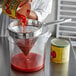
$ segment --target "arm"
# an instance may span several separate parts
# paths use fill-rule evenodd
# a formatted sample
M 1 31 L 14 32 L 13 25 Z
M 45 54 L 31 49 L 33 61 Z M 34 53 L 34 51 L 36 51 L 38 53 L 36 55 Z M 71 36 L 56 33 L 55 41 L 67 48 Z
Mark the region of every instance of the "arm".
M 51 13 L 52 4 L 52 0 L 42 0 L 40 3 L 39 7 L 36 8 L 31 11 L 28 17 L 29 18 L 37 20 L 41 22 L 43 22 L 47 16 Z M 32 6 L 31 5 L 31 7 L 32 7 Z

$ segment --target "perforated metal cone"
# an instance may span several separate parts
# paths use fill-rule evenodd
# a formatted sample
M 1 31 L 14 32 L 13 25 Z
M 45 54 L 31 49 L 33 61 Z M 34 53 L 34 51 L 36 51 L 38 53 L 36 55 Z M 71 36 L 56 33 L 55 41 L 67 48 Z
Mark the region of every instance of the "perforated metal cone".
M 35 38 L 25 39 L 15 39 L 15 42 L 17 45 L 25 55 L 26 56 L 27 56 L 34 45 L 38 38 L 36 36 Z
M 23 28 L 18 21 L 15 21 L 10 24 L 8 28 L 9 35 L 17 45 L 25 55 L 26 57 L 28 55 L 31 49 L 38 38 L 38 36 L 42 33 L 42 29 L 40 27 L 42 26 L 38 24 L 40 23 L 33 21 L 30 20 L 28 23 L 28 25 L 24 27 L 24 31 L 23 32 Z

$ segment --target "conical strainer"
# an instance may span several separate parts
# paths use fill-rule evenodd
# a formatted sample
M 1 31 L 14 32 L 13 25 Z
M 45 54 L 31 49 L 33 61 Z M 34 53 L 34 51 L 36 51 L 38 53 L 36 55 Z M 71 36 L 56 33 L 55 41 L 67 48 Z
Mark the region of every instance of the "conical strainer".
M 25 26 L 24 29 L 26 31 L 23 31 L 23 27 L 21 25 L 19 21 L 15 21 L 10 24 L 8 28 L 9 34 L 9 36 L 11 36 L 13 40 L 21 50 L 25 55 L 26 57 L 33 46 L 36 41 L 38 37 L 41 33 L 42 32 L 41 23 L 40 25 L 38 21 L 28 20 L 28 24 L 27 25 L 29 26 Z M 39 25 L 39 26 L 38 27 L 38 25 Z M 41 29 L 40 30 L 40 28 L 41 28 Z
M 45 27 L 45 29 L 46 29 L 45 25 L 52 24 L 62 23 L 70 21 L 70 19 L 61 19 L 61 20 L 48 23 L 44 24 L 41 23 L 36 20 L 33 20 L 29 19 L 27 25 L 24 27 L 24 31 L 23 32 L 23 28 L 19 21 L 15 21 L 10 24 L 8 28 L 9 34 L 13 39 L 14 41 L 17 45 L 22 51 L 26 56 L 27 56 L 27 55 L 33 46 L 36 41 L 40 35 L 47 32 L 48 30 L 48 29 L 43 32 L 41 31 L 43 31 L 43 27 Z

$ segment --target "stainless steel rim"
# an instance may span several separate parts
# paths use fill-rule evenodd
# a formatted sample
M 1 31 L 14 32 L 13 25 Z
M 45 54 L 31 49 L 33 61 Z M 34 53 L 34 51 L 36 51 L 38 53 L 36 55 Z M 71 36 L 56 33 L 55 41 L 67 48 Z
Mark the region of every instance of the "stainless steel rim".
M 35 27 L 39 29 L 33 32 L 25 33 L 20 33 L 22 32 L 18 33 L 18 32 L 13 30 L 12 28 L 13 28 L 18 24 L 19 27 L 20 25 L 20 24 L 18 20 L 16 20 L 11 23 L 10 24 L 7 29 L 8 29 L 9 33 L 10 36 L 14 38 L 20 39 L 24 39 L 38 37 L 42 32 L 42 27 L 41 29 L 42 24 L 39 22 L 38 21 L 29 19 L 28 21 L 28 25 L 31 27 Z

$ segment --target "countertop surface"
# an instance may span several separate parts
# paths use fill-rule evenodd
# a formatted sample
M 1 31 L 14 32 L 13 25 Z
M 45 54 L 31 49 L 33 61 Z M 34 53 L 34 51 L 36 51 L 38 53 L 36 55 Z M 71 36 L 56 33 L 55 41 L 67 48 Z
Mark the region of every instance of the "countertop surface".
M 44 69 L 41 70 L 37 72 L 29 73 L 23 73 L 16 71 L 12 69 L 11 70 L 10 61 L 10 49 L 9 44 L 10 46 L 8 39 L 4 37 L 0 37 L 0 76 L 76 76 L 76 60 L 74 55 L 74 51 L 72 45 L 70 48 L 70 59 L 68 63 L 60 64 L 52 63 L 50 57 L 50 46 L 49 45 L 51 41 L 51 38 L 49 39 L 46 47 L 47 47 L 46 50 L 46 54 L 45 65 Z

